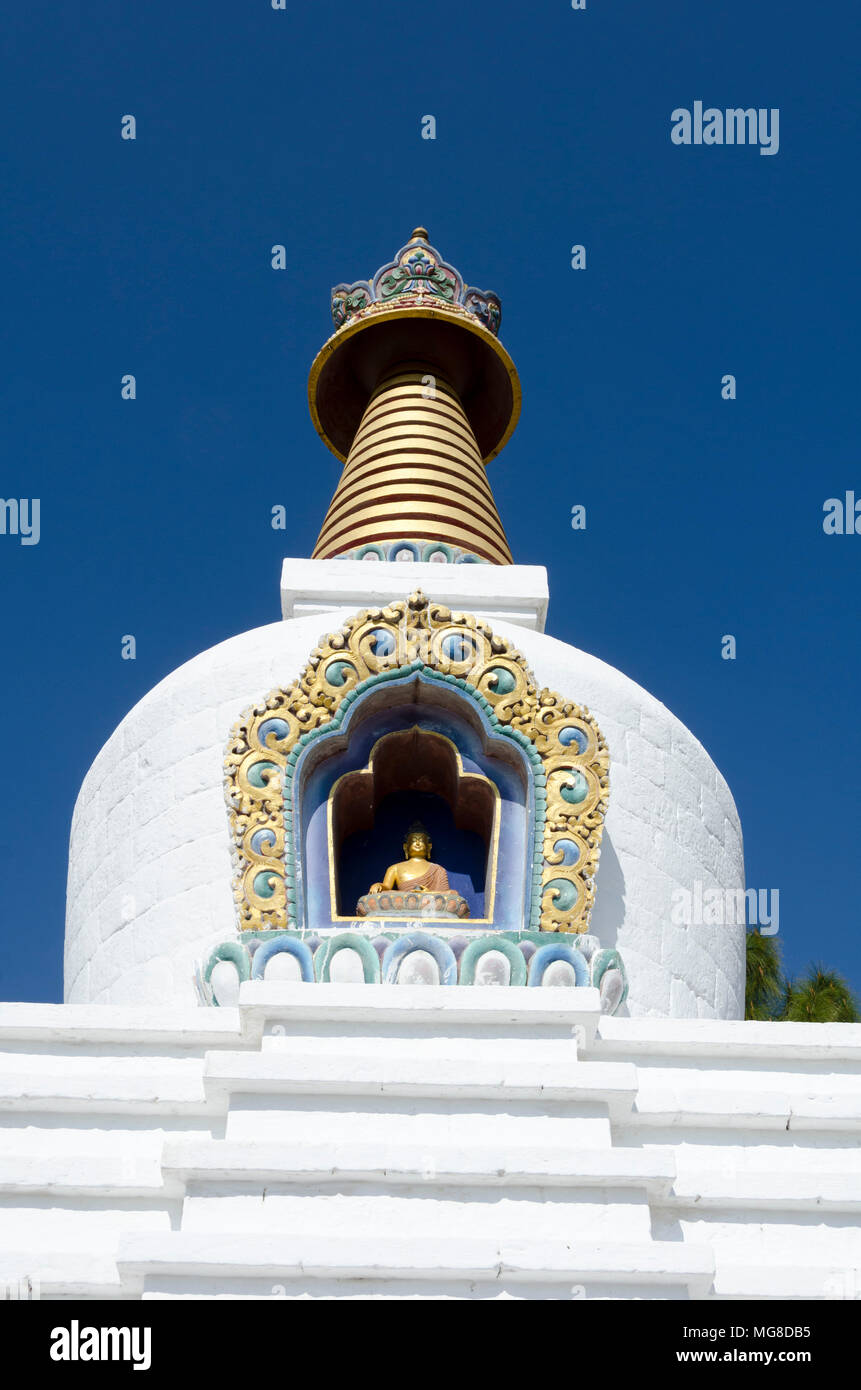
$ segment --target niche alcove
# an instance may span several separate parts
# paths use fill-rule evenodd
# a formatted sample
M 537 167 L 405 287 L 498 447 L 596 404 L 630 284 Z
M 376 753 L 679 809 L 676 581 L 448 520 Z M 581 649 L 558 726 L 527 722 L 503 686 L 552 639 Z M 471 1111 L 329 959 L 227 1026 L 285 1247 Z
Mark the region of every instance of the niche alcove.
M 492 919 L 499 823 L 499 790 L 488 776 L 465 772 L 455 744 L 439 733 L 416 726 L 384 735 L 373 747 L 368 767 L 342 775 L 331 790 L 329 810 L 335 872 L 335 900 L 339 916 L 353 914 L 358 897 L 368 891 L 372 882 L 381 879 L 387 866 L 403 857 L 403 842 L 410 823 L 420 820 L 432 839 L 434 860 L 446 868 L 450 885 L 468 901 L 471 919 Z
M 287 811 L 292 815 L 297 852 L 297 915 L 308 930 L 320 930 L 356 921 L 356 902 L 403 854 L 404 835 L 412 821 L 422 820 L 433 842 L 432 859 L 447 869 L 450 885 L 468 901 L 471 912 L 462 927 L 510 929 L 522 926 L 533 875 L 535 796 L 531 765 L 520 745 L 494 731 L 477 703 L 457 689 L 423 677 L 420 672 L 369 691 L 353 704 L 341 727 L 309 744 L 297 761 Z M 391 923 L 397 930 L 405 926 L 403 919 Z

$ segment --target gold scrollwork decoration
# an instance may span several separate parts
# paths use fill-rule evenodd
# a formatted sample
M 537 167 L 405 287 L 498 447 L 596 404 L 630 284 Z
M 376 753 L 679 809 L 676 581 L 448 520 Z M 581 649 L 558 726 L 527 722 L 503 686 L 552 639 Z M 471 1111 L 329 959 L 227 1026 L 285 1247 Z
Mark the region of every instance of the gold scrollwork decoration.
M 581 933 L 588 929 L 609 792 L 609 750 L 597 724 L 587 709 L 537 685 L 523 655 L 479 618 L 431 602 L 419 590 L 403 601 L 357 613 L 338 631 L 319 640 L 298 680 L 288 688 L 274 690 L 243 714 L 231 732 L 225 759 L 225 790 L 232 838 L 233 888 L 241 928 L 256 930 L 299 926 L 292 822 L 284 800 L 284 782 L 307 735 L 336 719 L 345 699 L 359 686 L 419 665 L 456 683 L 482 705 L 495 728 L 512 733 L 532 753 L 537 811 L 544 810 L 537 923 L 541 930 Z

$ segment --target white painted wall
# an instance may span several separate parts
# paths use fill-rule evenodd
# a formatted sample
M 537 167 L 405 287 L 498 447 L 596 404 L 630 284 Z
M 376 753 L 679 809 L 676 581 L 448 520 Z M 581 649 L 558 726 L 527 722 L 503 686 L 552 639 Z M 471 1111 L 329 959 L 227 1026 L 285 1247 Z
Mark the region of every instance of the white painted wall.
M 65 954 L 65 999 L 71 1003 L 194 1003 L 193 966 L 235 930 L 227 815 L 223 795 L 222 757 L 230 728 L 243 710 L 274 687 L 291 684 L 322 634 L 336 629 L 356 608 L 264 626 L 222 642 L 171 673 L 131 710 L 96 758 L 80 790 L 71 831 Z M 676 926 L 669 921 L 675 888 L 736 889 L 743 885 L 743 854 L 738 816 L 727 785 L 695 737 L 659 702 L 612 666 L 541 633 L 496 620 L 493 627 L 526 655 L 539 682 L 591 708 L 607 739 L 611 754 L 611 793 L 592 929 L 604 945 L 619 947 L 632 985 L 627 1007 L 632 1015 L 737 1018 L 743 1013 L 744 927 Z M 391 564 L 400 574 L 412 567 Z
M 250 983 L 233 1010 L 0 1004 L 0 1210 L 0 1290 L 29 1278 L 45 1298 L 170 1296 L 857 1299 L 861 1291 L 861 1026 L 600 1018 L 597 991 Z

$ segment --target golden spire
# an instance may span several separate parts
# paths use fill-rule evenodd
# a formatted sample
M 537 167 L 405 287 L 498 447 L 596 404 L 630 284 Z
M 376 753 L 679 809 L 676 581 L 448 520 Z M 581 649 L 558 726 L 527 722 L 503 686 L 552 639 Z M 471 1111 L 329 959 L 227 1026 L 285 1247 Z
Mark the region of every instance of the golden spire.
M 426 229 L 419 227 L 402 250 L 368 282 L 336 286 L 331 295 L 336 331 L 314 361 L 309 382 L 310 409 L 319 435 L 345 466 L 314 550 L 314 558 L 354 555 L 511 563 L 512 558 L 483 466 L 501 450 L 516 425 L 521 392 L 514 364 L 497 338 L 502 309 L 496 296 L 468 286 L 428 243 Z

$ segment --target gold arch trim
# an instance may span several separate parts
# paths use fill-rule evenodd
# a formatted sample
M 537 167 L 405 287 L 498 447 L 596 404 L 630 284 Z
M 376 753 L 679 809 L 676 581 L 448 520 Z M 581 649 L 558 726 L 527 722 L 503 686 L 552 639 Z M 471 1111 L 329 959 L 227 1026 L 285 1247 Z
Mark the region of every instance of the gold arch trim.
M 285 810 L 284 787 L 299 754 L 313 732 L 335 721 L 358 687 L 408 668 L 425 668 L 457 686 L 481 705 L 497 732 L 510 733 L 531 752 L 537 806 L 545 809 L 543 837 L 537 853 L 540 930 L 582 933 L 588 929 L 609 792 L 609 752 L 602 733 L 588 709 L 538 685 L 522 654 L 481 620 L 428 600 L 420 591 L 387 607 L 362 610 L 318 643 L 298 680 L 288 687 L 274 690 L 243 714 L 231 732 L 225 756 L 225 790 L 232 840 L 234 893 L 241 929 L 255 930 L 302 927 L 296 878 L 292 820 Z

